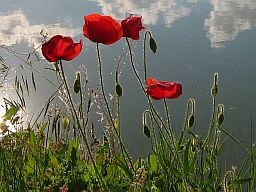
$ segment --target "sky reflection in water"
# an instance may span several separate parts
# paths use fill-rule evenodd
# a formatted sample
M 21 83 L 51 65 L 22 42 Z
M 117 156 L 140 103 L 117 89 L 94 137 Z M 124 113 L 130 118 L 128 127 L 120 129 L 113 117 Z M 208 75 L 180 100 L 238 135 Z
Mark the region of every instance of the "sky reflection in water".
M 14 0 L 13 4 L 15 4 L 16 10 L 8 10 L 8 5 L 6 10 L 0 7 L 0 43 L 9 46 L 24 42 L 31 46 L 36 46 L 40 44 L 41 40 L 39 34 L 42 29 L 45 29 L 50 35 L 59 34 L 68 35 L 74 37 L 81 34 L 81 26 L 73 26 L 80 22 L 73 22 L 72 15 L 66 15 L 66 13 L 70 13 L 67 8 L 56 12 L 58 15 L 64 17 L 60 20 L 55 18 L 44 23 L 35 23 L 35 18 L 31 18 L 31 13 L 25 15 L 30 11 L 24 5 L 24 1 L 16 2 Z M 174 22 L 182 18 L 190 15 L 193 8 L 200 5 L 203 0 L 184 0 L 180 1 L 174 0 L 149 0 L 145 1 L 127 0 L 113 0 L 109 1 L 103 0 L 96 1 L 94 0 L 90 0 L 100 6 L 102 14 L 109 15 L 121 20 L 130 14 L 137 14 L 142 16 L 144 24 L 150 26 L 151 25 L 162 24 L 167 27 L 171 27 Z M 208 16 L 205 19 L 205 25 L 207 32 L 207 36 L 211 42 L 211 46 L 215 48 L 222 47 L 224 43 L 235 39 L 240 32 L 254 28 L 256 24 L 256 1 L 252 0 L 210 0 L 210 2 L 212 9 Z M 49 12 L 49 19 L 54 17 L 54 13 L 50 13 L 54 3 L 46 3 L 44 5 L 45 12 Z M 36 13 L 38 9 L 41 9 L 39 2 L 39 6 L 33 7 L 33 12 Z M 81 16 L 85 14 L 85 12 L 78 12 Z M 90 12 L 90 8 L 86 7 L 87 12 Z M 55 20 L 60 22 L 49 23 Z M 0 4 L 7 4 L 9 3 L 3 2 Z M 79 3 L 74 4 L 79 6 Z M 35 17 L 41 17 L 39 15 Z M 83 9 L 77 10 L 82 11 Z

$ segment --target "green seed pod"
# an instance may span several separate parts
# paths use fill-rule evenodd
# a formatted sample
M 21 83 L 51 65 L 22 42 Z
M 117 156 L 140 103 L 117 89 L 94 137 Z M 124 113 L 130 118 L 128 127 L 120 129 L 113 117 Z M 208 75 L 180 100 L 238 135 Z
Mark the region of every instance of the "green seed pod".
M 218 85 L 218 73 L 215 73 L 214 76 L 214 85 Z
M 144 131 L 143 129 L 145 135 L 149 138 L 150 138 L 150 131 L 147 125 L 144 125 L 143 127 Z
M 157 45 L 155 40 L 151 37 L 150 38 L 150 48 L 154 54 L 155 52 L 156 54 L 157 49 Z
M 219 126 L 223 124 L 224 120 L 224 113 L 220 113 L 218 116 L 218 124 Z
M 77 72 L 75 81 L 74 82 L 74 86 L 73 84 L 74 91 L 75 93 L 79 93 L 80 89 L 81 91 L 80 82 L 80 74 L 81 73 Z
M 213 85 L 211 89 L 211 93 L 212 97 L 216 97 L 218 92 L 218 86 L 217 85 Z
M 195 122 L 195 117 L 192 113 L 192 116 L 191 114 L 188 120 L 189 129 L 190 128 L 192 128 L 194 126 Z
M 116 84 L 116 93 L 118 96 L 119 97 L 123 96 L 122 95 L 122 88 L 120 84 Z
M 70 123 L 68 118 L 66 117 L 62 117 L 62 121 L 63 129 L 65 129 L 69 126 L 69 122 Z
M 217 118 L 218 124 L 219 126 L 223 124 L 224 120 L 224 105 L 223 104 L 219 104 L 218 107 L 218 113 Z
M 211 95 L 214 97 L 216 97 L 218 92 L 218 73 L 215 73 L 214 76 L 214 80 L 211 90 Z
M 183 145 L 181 145 L 179 149 L 181 152 L 183 150 L 185 146 Z

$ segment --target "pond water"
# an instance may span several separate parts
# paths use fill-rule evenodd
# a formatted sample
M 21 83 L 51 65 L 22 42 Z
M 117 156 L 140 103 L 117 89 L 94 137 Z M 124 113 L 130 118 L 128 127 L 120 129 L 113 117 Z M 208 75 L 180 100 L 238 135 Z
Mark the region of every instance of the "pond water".
M 148 75 L 160 80 L 177 81 L 183 84 L 183 95 L 178 99 L 168 101 L 172 115 L 175 132 L 178 133 L 182 126 L 187 100 L 193 97 L 196 101 L 196 114 L 197 120 L 196 129 L 199 134 L 207 130 L 211 113 L 211 99 L 210 90 L 214 73 L 219 72 L 220 87 L 217 102 L 225 104 L 225 122 L 224 127 L 248 147 L 251 136 L 251 115 L 253 131 L 255 122 L 256 90 L 254 84 L 256 80 L 256 28 L 256 0 L 248 0 L 144 0 L 140 1 L 130 0 L 121 1 L 117 0 L 78 0 L 74 1 L 62 0 L 7 0 L 0 0 L 0 44 L 20 52 L 29 52 L 40 45 L 42 38 L 39 31 L 44 30 L 51 36 L 58 34 L 72 36 L 76 41 L 84 39 L 84 48 L 80 56 L 64 66 L 71 83 L 73 81 L 74 75 L 80 64 L 86 66 L 90 87 L 98 87 L 98 78 L 95 44 L 84 38 L 82 34 L 82 27 L 84 23 L 83 16 L 92 13 L 100 13 L 122 19 L 131 14 L 141 15 L 146 28 L 152 31 L 158 44 L 158 52 L 154 55 L 148 52 Z M 124 57 L 121 67 L 121 81 L 124 91 L 124 95 L 121 99 L 122 109 L 122 133 L 125 142 L 133 155 L 146 155 L 149 148 L 149 141 L 142 133 L 141 117 L 146 105 L 146 101 L 132 72 L 128 57 Z M 40 109 L 55 89 L 42 75 L 54 82 L 54 74 L 43 68 L 49 65 L 46 61 L 31 58 L 33 67 L 39 71 L 36 76 L 38 91 L 32 91 L 27 102 L 29 113 L 33 114 Z M 125 40 L 110 46 L 100 45 L 104 64 L 104 78 L 109 94 L 113 92 L 114 79 L 113 74 L 117 58 L 126 48 Z M 142 39 L 134 44 L 133 50 L 135 54 L 136 65 L 139 72 L 143 75 L 142 56 L 143 43 Z M 1 92 L 1 97 L 9 97 L 13 96 L 12 81 L 14 75 L 8 77 Z M 0 55 L 8 64 L 19 65 L 21 60 L 7 53 L 4 49 L 0 49 Z M 232 156 L 238 157 L 241 151 L 235 143 L 229 142 L 227 160 Z M 162 102 L 153 102 L 162 108 Z M 13 74 L 20 68 L 13 68 Z

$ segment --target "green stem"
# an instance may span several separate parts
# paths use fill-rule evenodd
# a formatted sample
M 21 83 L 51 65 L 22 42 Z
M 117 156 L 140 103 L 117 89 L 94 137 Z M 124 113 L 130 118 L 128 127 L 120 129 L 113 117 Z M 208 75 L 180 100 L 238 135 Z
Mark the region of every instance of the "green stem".
M 129 162 L 132 169 L 134 169 L 133 166 L 133 164 L 130 157 L 129 157 L 128 153 L 125 148 L 122 141 L 121 136 L 118 132 L 115 127 L 115 124 L 113 120 L 111 112 L 109 107 L 108 102 L 106 98 L 104 86 L 103 81 L 103 75 L 102 64 L 100 54 L 99 43 L 97 43 L 96 45 L 97 54 L 99 69 L 99 74 L 101 90 L 103 97 L 104 100 L 106 105 L 107 110 L 110 120 L 111 123 L 114 130 L 118 137 L 120 143 L 121 149 L 122 154 L 127 156 Z M 124 157 L 125 163 L 126 161 Z M 114 150 L 113 148 L 112 150 Z
M 132 68 L 137 79 L 138 80 L 141 87 L 144 93 L 146 94 L 146 92 L 145 92 L 143 84 L 136 69 L 134 64 L 132 52 L 130 43 L 127 37 L 126 36 L 126 41 L 128 46 L 130 58 L 130 63 L 131 61 Z
M 242 148 L 244 149 L 247 154 L 251 156 L 252 155 L 250 151 L 240 142 L 233 136 L 223 128 L 222 127 L 218 125 L 218 128 L 231 138 Z
M 215 123 L 216 108 L 216 101 L 215 97 L 213 97 L 213 101 L 211 102 L 213 102 L 212 109 L 212 115 L 211 119 L 210 126 L 208 133 L 208 134 L 205 141 L 203 145 L 204 146 L 208 143 L 211 138 L 212 133 Z
M 67 92 L 68 98 L 72 108 L 72 112 L 75 116 L 79 130 L 84 140 L 86 147 L 88 153 L 91 160 L 93 164 L 94 169 L 99 180 L 103 186 L 104 190 L 105 189 L 107 188 L 103 180 L 102 179 L 98 170 L 95 162 L 92 155 L 87 139 L 85 134 L 84 133 L 80 124 L 79 118 L 78 116 L 72 100 L 70 92 L 68 87 L 67 82 L 64 71 L 62 63 L 62 60 L 60 60 L 60 65 L 61 73 L 65 87 L 65 88 Z
M 144 70 L 144 80 L 146 84 L 147 75 L 147 71 L 146 60 L 146 47 L 147 33 L 149 31 L 146 31 L 144 37 L 143 52 L 143 56 Z
M 157 112 L 154 107 L 148 95 L 147 95 L 143 85 L 142 80 L 141 80 L 139 75 L 135 67 L 133 57 L 130 43 L 127 37 L 126 36 L 126 41 L 128 46 L 130 58 L 131 65 L 135 75 L 140 85 L 142 90 L 143 90 L 143 92 L 147 98 L 149 106 L 150 106 L 150 110 L 152 111 L 152 115 L 156 114 L 157 117 L 160 121 L 162 125 L 166 131 L 168 133 L 168 132 L 167 128 L 165 124 L 158 113 Z M 146 66 L 146 61 L 144 57 L 144 71 Z M 170 138 L 172 137 L 168 134 L 167 134 Z M 160 129 L 161 131 L 161 127 L 159 127 Z M 145 49 L 144 50 L 145 52 Z M 145 73 L 146 75 L 146 72 Z
M 170 115 L 167 103 L 165 97 L 163 100 L 164 102 L 165 110 L 167 121 L 168 126 L 169 130 L 169 133 L 172 141 L 173 147 L 174 149 L 175 147 L 175 142 L 174 135 L 174 131 L 171 125 L 170 116 Z

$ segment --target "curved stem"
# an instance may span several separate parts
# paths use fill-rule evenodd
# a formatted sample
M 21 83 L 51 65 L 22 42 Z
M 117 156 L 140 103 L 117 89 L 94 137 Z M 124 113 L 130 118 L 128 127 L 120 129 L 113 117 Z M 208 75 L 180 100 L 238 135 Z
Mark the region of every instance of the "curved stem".
M 174 131 L 171 125 L 170 116 L 170 115 L 167 103 L 165 97 L 163 100 L 164 102 L 165 110 L 167 121 L 168 126 L 169 130 L 169 134 L 170 134 L 173 146 L 175 149 L 175 142 L 174 135 Z
M 131 168 L 134 169 L 133 166 L 133 164 L 128 154 L 128 153 L 125 148 L 121 138 L 120 134 L 118 134 L 118 132 L 115 127 L 115 124 L 113 120 L 112 116 L 107 99 L 106 98 L 104 86 L 103 81 L 103 80 L 102 63 L 100 55 L 99 43 L 98 42 L 96 47 L 98 60 L 99 70 L 99 74 L 101 90 L 103 97 L 104 100 L 106 105 L 107 110 L 110 120 L 112 126 L 114 130 L 118 137 L 119 142 L 121 147 L 121 151 L 123 155 L 125 154 L 127 157 L 129 161 Z
M 141 79 L 140 78 L 138 73 L 136 69 L 134 64 L 132 52 L 130 43 L 127 37 L 126 36 L 126 41 L 128 46 L 130 58 L 130 60 L 132 67 L 133 70 L 137 79 L 138 80 L 141 87 L 144 93 L 146 94 L 146 92 L 145 92 L 143 84 Z
M 103 186 L 105 189 L 106 187 L 106 186 L 100 175 L 98 170 L 96 166 L 96 164 L 94 160 L 88 143 L 86 136 L 83 131 L 80 123 L 78 115 L 74 106 L 73 101 L 71 97 L 71 95 L 68 87 L 67 82 L 64 71 L 62 63 L 62 60 L 60 60 L 60 65 L 61 73 L 65 87 L 65 88 L 67 92 L 68 98 L 72 108 L 72 112 L 75 117 L 77 122 L 78 128 L 84 140 L 86 147 L 88 153 L 91 160 L 93 164 L 94 169 L 99 180 Z
M 150 106 L 150 109 L 152 112 L 153 115 L 155 113 L 157 117 L 160 121 L 164 128 L 167 132 L 168 134 L 167 128 L 160 116 L 155 109 L 148 95 L 147 95 L 143 85 L 142 80 L 141 80 L 137 71 L 134 64 L 132 52 L 130 43 L 127 37 L 126 36 L 126 41 L 128 46 L 130 58 L 130 63 L 131 61 L 132 68 L 137 79 L 138 80 L 142 90 L 143 90 L 144 93 L 147 98 L 149 106 Z M 167 135 L 170 137 L 172 137 L 169 134 Z M 146 62 L 145 60 L 144 62 Z

